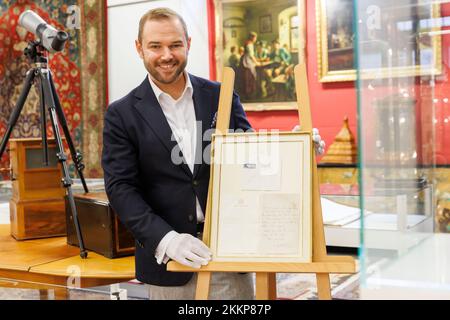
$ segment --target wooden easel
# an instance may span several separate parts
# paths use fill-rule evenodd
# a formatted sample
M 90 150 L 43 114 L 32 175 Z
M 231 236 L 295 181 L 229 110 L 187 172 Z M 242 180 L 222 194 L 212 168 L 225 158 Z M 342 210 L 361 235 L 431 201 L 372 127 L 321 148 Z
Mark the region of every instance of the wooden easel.
M 256 300 L 271 300 L 276 299 L 276 273 L 315 273 L 317 279 L 318 299 L 331 299 L 330 273 L 356 273 L 355 258 L 348 256 L 328 256 L 326 250 L 317 168 L 315 157 L 313 156 L 312 173 L 312 263 L 279 263 L 243 262 L 212 262 L 200 269 L 190 268 L 172 261 L 168 263 L 167 270 L 175 272 L 198 272 L 198 279 L 196 293 L 196 300 L 208 300 L 210 286 L 211 272 L 256 272 Z M 220 95 L 216 132 L 222 134 L 228 130 L 231 111 L 234 77 L 234 70 L 225 67 Z M 302 125 L 302 131 L 312 131 L 312 126 L 306 67 L 304 63 L 295 67 L 296 88 L 298 103 L 299 115 Z M 209 184 L 203 239 L 206 245 L 210 246 L 210 229 L 212 197 L 212 184 Z

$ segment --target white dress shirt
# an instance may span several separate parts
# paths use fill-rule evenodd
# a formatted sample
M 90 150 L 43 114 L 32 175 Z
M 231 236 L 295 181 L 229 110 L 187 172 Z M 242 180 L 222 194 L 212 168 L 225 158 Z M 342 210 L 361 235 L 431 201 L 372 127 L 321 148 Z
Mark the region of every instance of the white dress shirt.
M 186 162 L 192 173 L 194 172 L 195 156 L 197 137 L 197 128 L 193 97 L 193 86 L 186 71 L 184 74 L 186 81 L 186 85 L 182 94 L 178 100 L 174 100 L 170 95 L 162 91 L 154 82 L 149 75 L 148 78 L 151 86 L 172 131 L 172 139 L 176 140 Z M 166 255 L 166 250 L 169 243 L 178 233 L 175 231 L 171 231 L 165 235 L 158 245 L 155 252 L 155 256 L 159 264 L 166 263 L 170 259 Z M 204 214 L 199 203 L 198 198 L 196 198 L 196 214 L 198 223 L 204 221 Z

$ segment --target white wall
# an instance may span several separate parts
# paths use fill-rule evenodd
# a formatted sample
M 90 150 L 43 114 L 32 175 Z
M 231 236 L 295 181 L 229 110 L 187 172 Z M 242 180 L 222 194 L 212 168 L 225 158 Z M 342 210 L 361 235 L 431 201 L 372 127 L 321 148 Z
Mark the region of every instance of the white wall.
M 188 62 L 187 70 L 194 74 L 205 78 L 209 78 L 209 74 L 207 13 L 206 0 L 166 0 L 154 1 L 108 0 L 108 66 L 109 98 L 110 103 L 122 97 L 141 83 L 147 73 L 142 61 L 139 57 L 136 51 L 134 42 L 137 37 L 139 21 L 141 16 L 150 9 L 162 6 L 171 8 L 179 13 L 185 20 L 188 28 L 188 32 L 192 39 Z

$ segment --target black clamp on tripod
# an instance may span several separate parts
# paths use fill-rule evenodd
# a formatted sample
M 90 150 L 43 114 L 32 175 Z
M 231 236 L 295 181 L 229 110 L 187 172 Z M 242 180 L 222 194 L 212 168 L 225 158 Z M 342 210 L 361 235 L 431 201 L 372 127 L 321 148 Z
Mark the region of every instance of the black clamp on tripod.
M 43 150 L 43 156 L 44 166 L 48 166 L 48 149 L 46 129 L 46 106 L 48 109 L 57 146 L 57 155 L 58 160 L 61 164 L 63 173 L 62 184 L 66 189 L 69 202 L 79 243 L 80 251 L 80 257 L 86 259 L 88 254 L 85 249 L 71 186 L 73 182 L 69 174 L 68 167 L 66 163 L 67 157 L 64 150 L 58 123 L 58 119 L 65 135 L 76 170 L 81 181 L 85 192 L 88 193 L 88 189 L 82 172 L 84 166 L 81 153 L 77 152 L 73 143 L 61 105 L 53 82 L 51 73 L 48 67 L 48 53 L 42 45 L 40 41 L 31 41 L 23 52 L 34 66 L 27 73 L 24 85 L 18 100 L 9 120 L 6 132 L 2 140 L 0 147 L 0 159 L 4 152 L 12 131 L 24 106 L 26 100 L 33 83 L 37 86 L 40 98 L 41 130 Z

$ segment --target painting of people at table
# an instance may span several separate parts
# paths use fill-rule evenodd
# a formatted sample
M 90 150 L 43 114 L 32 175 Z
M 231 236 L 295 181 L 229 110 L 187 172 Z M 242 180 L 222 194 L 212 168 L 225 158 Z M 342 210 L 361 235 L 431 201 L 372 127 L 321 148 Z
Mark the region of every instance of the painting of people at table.
M 244 103 L 282 102 L 296 101 L 294 77 L 294 66 L 298 64 L 299 28 L 297 1 L 286 0 L 237 1 L 229 2 L 223 1 L 223 54 L 222 59 L 223 65 L 231 67 L 235 72 L 235 89 Z

